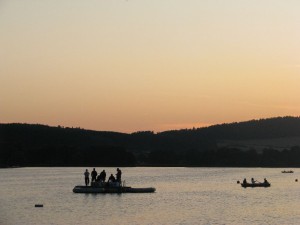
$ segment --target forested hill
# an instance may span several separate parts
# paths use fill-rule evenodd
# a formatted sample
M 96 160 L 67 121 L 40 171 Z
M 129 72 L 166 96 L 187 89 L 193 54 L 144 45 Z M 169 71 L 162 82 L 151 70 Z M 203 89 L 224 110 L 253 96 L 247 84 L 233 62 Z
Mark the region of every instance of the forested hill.
M 230 158 L 233 153 L 227 149 L 221 151 L 223 155 L 219 162 L 217 152 L 221 152 L 216 143 L 221 140 L 238 140 L 261 139 L 283 138 L 290 137 L 300 137 L 300 117 L 279 117 L 274 118 L 235 123 L 216 125 L 204 128 L 178 130 L 161 132 L 156 134 L 150 131 L 137 132 L 130 134 L 114 132 L 98 131 L 86 130 L 78 128 L 52 127 L 44 125 L 18 124 L 0 124 L 0 167 L 15 166 L 78 166 L 100 165 L 113 166 L 156 165 L 188 165 L 223 166 L 224 160 L 224 151 L 226 156 Z M 210 156 L 203 156 L 203 152 L 210 152 Z M 244 165 L 255 165 L 253 164 L 247 164 L 248 161 L 243 160 Z M 232 165 L 232 162 L 227 165 Z
M 208 127 L 189 130 L 168 131 L 160 133 L 160 135 L 169 135 L 173 136 L 180 135 L 194 135 L 213 139 L 217 140 L 228 139 L 236 140 L 255 139 L 281 138 L 284 137 L 300 137 L 300 117 L 278 117 L 266 119 L 254 120 L 243 122 L 238 122 L 225 124 L 215 125 Z

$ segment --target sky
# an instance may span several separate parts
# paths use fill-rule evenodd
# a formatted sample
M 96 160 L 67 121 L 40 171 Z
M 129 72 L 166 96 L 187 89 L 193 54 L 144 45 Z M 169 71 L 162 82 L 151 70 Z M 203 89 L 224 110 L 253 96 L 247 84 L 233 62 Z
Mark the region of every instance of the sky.
M 46 124 L 52 126 L 78 127 L 95 130 L 124 132 L 128 133 L 147 130 L 158 132 L 168 130 L 207 126 L 217 124 L 281 116 L 300 116 L 300 1 L 296 0 L 118 0 L 0 0 L 0 123 L 23 123 Z

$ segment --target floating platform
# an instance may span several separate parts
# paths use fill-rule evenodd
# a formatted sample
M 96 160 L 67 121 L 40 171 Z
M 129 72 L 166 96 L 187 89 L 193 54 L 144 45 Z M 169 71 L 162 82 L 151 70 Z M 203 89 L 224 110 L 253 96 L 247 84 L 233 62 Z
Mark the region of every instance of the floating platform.
M 73 192 L 76 193 L 152 193 L 156 191 L 156 189 L 152 187 L 142 188 L 136 188 L 120 186 L 121 187 L 102 187 L 84 186 L 76 186 L 73 188 Z

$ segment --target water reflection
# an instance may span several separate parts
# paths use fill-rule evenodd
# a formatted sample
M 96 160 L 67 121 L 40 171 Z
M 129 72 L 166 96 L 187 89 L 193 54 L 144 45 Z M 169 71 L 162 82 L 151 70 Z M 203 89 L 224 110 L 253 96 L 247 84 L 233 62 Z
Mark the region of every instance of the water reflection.
M 300 204 L 297 200 L 300 196 L 299 183 L 295 182 L 298 170 L 293 168 L 294 174 L 282 174 L 280 168 L 162 168 L 122 168 L 123 176 L 128 186 L 139 187 L 155 186 L 157 193 L 139 194 L 75 194 L 71 191 L 75 185 L 84 184 L 83 174 L 84 168 L 19 168 L 17 169 L 6 169 L 0 170 L 0 224 L 132 224 L 296 224 L 300 223 Z M 255 177 L 258 181 L 266 177 L 273 185 L 269 188 L 243 188 L 235 182 L 244 178 Z M 38 209 L 33 206 L 38 203 L 44 204 L 44 208 Z M 108 171 L 115 171 L 115 168 L 104 168 Z

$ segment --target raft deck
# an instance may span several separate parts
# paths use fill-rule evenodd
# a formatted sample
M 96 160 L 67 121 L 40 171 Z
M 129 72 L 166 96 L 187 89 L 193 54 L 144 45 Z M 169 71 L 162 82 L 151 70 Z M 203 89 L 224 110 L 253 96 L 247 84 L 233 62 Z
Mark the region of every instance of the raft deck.
M 151 193 L 155 192 L 156 189 L 152 187 L 142 188 L 136 188 L 120 186 L 121 187 L 102 187 L 84 186 L 76 186 L 73 188 L 73 192 L 76 193 Z

